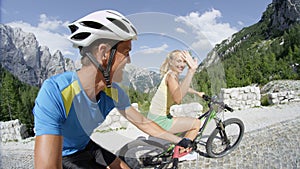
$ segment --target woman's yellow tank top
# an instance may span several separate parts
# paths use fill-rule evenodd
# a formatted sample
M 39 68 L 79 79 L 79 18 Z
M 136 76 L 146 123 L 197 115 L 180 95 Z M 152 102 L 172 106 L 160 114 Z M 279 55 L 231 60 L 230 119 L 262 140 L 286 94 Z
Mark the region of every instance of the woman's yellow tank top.
M 166 78 L 170 72 L 169 72 L 165 74 L 156 92 L 151 101 L 149 112 L 150 113 L 154 115 L 165 116 L 169 114 L 170 112 L 170 107 L 174 104 L 174 100 L 173 100 L 171 95 L 168 89 L 167 83 L 166 82 Z

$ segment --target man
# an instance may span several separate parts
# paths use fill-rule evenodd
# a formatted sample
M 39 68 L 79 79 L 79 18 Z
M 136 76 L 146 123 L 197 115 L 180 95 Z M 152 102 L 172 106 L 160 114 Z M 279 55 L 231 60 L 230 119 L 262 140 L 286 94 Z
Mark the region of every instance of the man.
M 33 110 L 35 122 L 35 130 L 36 134 L 34 155 L 35 165 L 35 169 L 75 168 L 129 168 L 126 164 L 113 154 L 92 141 L 90 138 L 93 130 L 103 122 L 110 111 L 116 106 L 120 113 L 136 126 L 147 134 L 174 142 L 183 147 L 189 147 L 191 141 L 187 139 L 182 139 L 162 129 L 155 123 L 147 119 L 131 106 L 128 96 L 125 93 L 115 82 L 120 82 L 122 79 L 122 70 L 126 64 L 130 62 L 131 40 L 136 39 L 137 34 L 134 27 L 128 19 L 118 12 L 110 10 L 104 10 L 92 13 L 70 24 L 69 27 L 72 33 L 69 38 L 74 47 L 79 48 L 82 58 L 81 57 L 82 68 L 75 72 L 66 72 L 52 77 L 46 80 L 43 84 L 36 99 L 35 106 Z

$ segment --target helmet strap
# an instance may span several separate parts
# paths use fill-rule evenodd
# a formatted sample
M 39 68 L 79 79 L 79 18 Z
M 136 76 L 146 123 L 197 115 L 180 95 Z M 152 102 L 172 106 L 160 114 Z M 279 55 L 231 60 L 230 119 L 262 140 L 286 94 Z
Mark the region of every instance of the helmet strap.
M 111 87 L 110 74 L 111 69 L 112 65 L 112 62 L 114 58 L 117 48 L 117 45 L 116 45 L 111 48 L 111 50 L 110 55 L 106 69 L 103 68 L 96 59 L 90 52 L 87 52 L 86 54 L 88 57 L 97 68 L 103 75 L 105 79 L 106 85 L 109 89 Z
M 117 45 L 116 45 L 112 47 L 110 52 L 110 56 L 108 62 L 106 70 L 104 72 L 104 74 L 103 74 L 106 81 L 106 85 L 107 87 L 111 87 L 110 74 L 111 69 L 113 60 L 115 56 L 115 54 L 117 50 Z

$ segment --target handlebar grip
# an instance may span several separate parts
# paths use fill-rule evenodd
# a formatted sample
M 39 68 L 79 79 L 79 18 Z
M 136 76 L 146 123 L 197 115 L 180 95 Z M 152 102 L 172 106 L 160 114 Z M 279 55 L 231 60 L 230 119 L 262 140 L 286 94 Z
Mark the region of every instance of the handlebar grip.
M 235 111 L 232 109 L 234 108 L 229 107 L 226 103 L 224 107 L 224 108 L 231 112 Z
M 202 98 L 206 101 L 212 100 L 211 99 L 209 96 L 205 95 L 203 95 Z

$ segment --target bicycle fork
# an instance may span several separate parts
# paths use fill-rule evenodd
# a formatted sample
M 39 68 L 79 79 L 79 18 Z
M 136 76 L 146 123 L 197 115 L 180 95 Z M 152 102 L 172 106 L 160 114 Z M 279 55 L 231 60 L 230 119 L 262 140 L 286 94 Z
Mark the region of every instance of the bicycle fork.
M 230 145 L 230 141 L 227 136 L 225 129 L 224 123 L 220 120 L 219 119 L 217 124 L 219 125 L 217 125 L 219 129 L 219 133 L 222 141 L 222 145 Z

